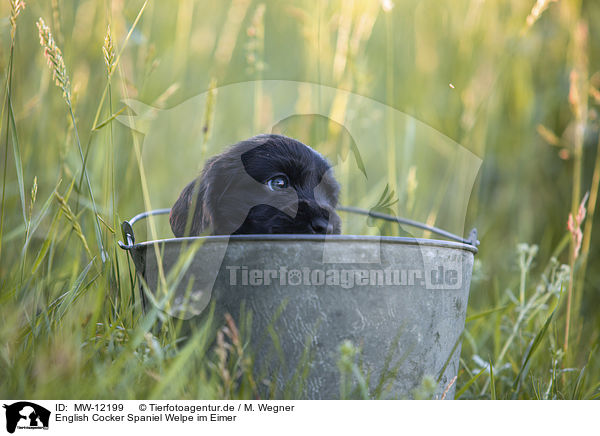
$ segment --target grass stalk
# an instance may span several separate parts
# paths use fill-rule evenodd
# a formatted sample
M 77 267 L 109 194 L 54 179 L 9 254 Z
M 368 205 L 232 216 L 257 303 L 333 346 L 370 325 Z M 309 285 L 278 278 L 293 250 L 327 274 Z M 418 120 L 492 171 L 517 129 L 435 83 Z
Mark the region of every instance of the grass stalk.
M 6 183 L 8 159 L 9 133 L 9 128 L 10 124 L 9 117 L 9 111 L 12 76 L 12 67 L 14 52 L 14 40 L 11 44 L 8 66 L 8 70 L 6 84 L 6 95 L 3 106 L 2 115 L 3 120 L 4 111 L 6 108 L 7 116 L 5 126 L 6 131 L 4 144 L 5 144 L 3 175 L 2 196 L 0 215 L 0 261 L 2 257 L 2 246 L 4 222 L 5 194 L 6 196 Z
M 582 244 L 581 249 L 581 260 L 579 276 L 575 288 L 575 302 L 574 307 L 575 313 L 580 313 L 583 291 L 588 264 L 594 218 L 597 201 L 600 182 L 600 136 L 597 143 L 596 157 L 595 160 L 587 210 L 587 215 L 586 222 L 584 227 Z
M 195 321 L 170 320 L 163 312 L 178 284 L 188 289 L 184 299 L 190 298 L 193 284 L 182 280 L 194 254 L 195 245 L 162 277 L 167 293 L 143 313 L 138 295 L 139 280 L 130 257 L 113 244 L 120 213 L 168 199 L 174 176 L 149 165 L 147 144 L 163 135 L 170 159 L 185 159 L 186 148 L 178 139 L 193 137 L 201 162 L 227 140 L 253 127 L 267 130 L 280 109 L 279 94 L 269 101 L 271 88 L 256 86 L 254 119 L 237 117 L 239 108 L 222 89 L 218 109 L 214 103 L 217 82 L 222 85 L 263 77 L 259 69 L 268 61 L 268 76 L 314 82 L 353 92 L 402 109 L 415 116 L 405 125 L 374 127 L 389 120 L 389 112 L 357 112 L 352 99 L 335 98 L 332 108 L 324 86 L 304 99 L 311 104 L 320 99 L 331 120 L 354 120 L 356 128 L 369 130 L 371 142 L 357 142 L 369 172 L 368 186 L 350 158 L 335 173 L 349 202 L 372 206 L 385 186 L 399 194 L 402 211 L 442 220 L 455 192 L 447 187 L 454 164 L 447 159 L 442 171 L 419 163 L 427 145 L 454 135 L 464 144 L 486 143 L 486 163 L 468 207 L 486 241 L 477 255 L 456 389 L 456 398 L 600 398 L 597 320 L 590 291 L 598 274 L 592 228 L 600 181 L 600 141 L 595 162 L 579 157 L 579 167 L 559 168 L 552 153 L 536 153 L 530 140 L 539 121 L 555 132 L 567 122 L 559 92 L 538 92 L 544 84 L 550 86 L 580 61 L 564 64 L 563 51 L 579 12 L 574 2 L 553 3 L 544 15 L 540 5 L 533 8 L 526 33 L 517 38 L 514 23 L 525 19 L 517 0 L 505 8 L 489 2 L 475 7 L 430 9 L 419 26 L 412 26 L 412 6 L 395 1 L 283 5 L 271 0 L 216 3 L 206 15 L 189 0 L 174 8 L 166 2 L 140 1 L 135 11 L 119 2 L 106 2 L 106 8 L 53 0 L 46 5 L 58 47 L 72 46 L 73 89 L 87 76 L 97 83 L 106 78 L 105 89 L 82 86 L 74 98 L 65 135 L 63 111 L 53 113 L 54 101 L 48 101 L 48 75 L 40 76 L 31 37 L 5 38 L 4 70 L 0 141 L 4 148 L 0 213 L 0 373 L 0 391 L 13 398 L 261 398 L 298 398 L 306 385 L 310 363 L 320 350 L 308 347 L 315 333 L 308 332 L 302 360 L 291 381 L 280 389 L 266 373 L 258 378 L 253 370 L 255 351 L 261 349 L 231 323 L 222 331 L 221 350 L 211 348 L 215 332 L 203 331 Z M 186 99 L 212 78 L 205 113 L 197 112 L 192 130 L 179 138 L 161 130 L 148 143 L 111 123 L 127 108 L 119 109 L 120 98 L 152 98 L 175 73 L 181 86 L 178 96 Z M 570 194 L 579 203 L 587 188 L 590 192 L 581 253 L 573 265 L 570 331 L 567 356 L 562 348 L 569 272 L 556 262 L 534 277 L 525 263 L 519 272 L 510 240 L 537 237 L 542 255 L 566 259 L 573 235 L 549 208 Z M 378 383 L 358 345 L 347 351 L 340 394 L 348 398 L 388 398 L 408 350 L 386 356 Z M 115 51 L 106 41 L 104 57 L 113 66 L 103 71 L 95 67 L 106 28 L 98 24 L 107 20 L 120 39 Z M 92 224 L 86 176 L 69 142 L 78 140 L 100 214 Z M 248 72 L 243 32 L 250 23 L 254 32 L 254 72 Z M 108 260 L 98 272 L 94 236 L 98 220 Z M 411 205 L 406 174 L 412 167 L 419 172 L 415 206 Z M 431 398 L 438 385 L 432 377 L 423 379 L 418 397 Z M 564 170 L 582 175 L 579 193 L 573 196 L 572 186 L 564 182 Z M 32 211 L 28 188 L 35 173 L 41 191 Z M 262 336 L 279 344 L 274 359 L 283 351 L 275 323 Z M 378 230 L 348 220 L 347 234 Z M 564 159 L 572 125 L 567 132 L 555 135 Z M 169 226 L 158 219 L 148 227 L 148 239 Z M 542 64 L 530 59 L 528 47 L 547 53 Z M 423 65 L 411 65 L 414 54 L 431 54 Z M 584 6 L 591 17 L 600 10 L 593 2 Z M 327 131 L 314 129 L 306 137 L 327 137 Z M 59 191 L 54 182 L 64 178 L 70 185 Z M 176 88 L 173 84 L 157 101 L 165 101 Z M 552 276 L 561 270 L 563 291 Z M 590 54 L 598 49 L 598 41 L 590 38 Z M 283 29 L 285 35 L 275 40 L 273 31 Z M 439 131 L 435 136 L 417 118 Z M 589 172 L 593 179 L 589 188 L 583 178 Z M 160 193 L 146 190 L 161 185 L 166 189 Z M 549 80 L 535 74 L 542 66 Z M 417 32 L 429 32 L 426 38 L 413 38 Z M 548 25 L 567 32 L 546 32 Z M 533 198 L 532 208 L 518 207 Z M 575 84 L 583 91 L 582 73 Z M 287 55 L 285 69 L 277 59 Z M 431 38 L 444 29 L 444 39 Z
M 145 168 L 142 159 L 141 145 L 140 147 L 138 136 L 132 132 L 133 146 L 139 172 L 144 204 L 146 210 L 152 210 Z M 162 263 L 162 256 L 158 244 L 153 244 L 155 255 L 157 260 L 158 274 L 158 290 L 162 290 L 164 296 L 169 294 L 166 277 Z M 158 240 L 158 235 L 154 217 L 150 216 L 148 220 L 152 240 Z M 122 92 L 128 99 L 127 90 L 123 84 Z
M 392 18 L 389 10 L 385 15 L 386 47 L 386 94 L 387 98 L 386 119 L 386 132 L 387 154 L 386 158 L 387 162 L 388 182 L 392 190 L 397 191 L 398 187 L 398 180 L 396 170 L 396 134 L 393 116 L 393 106 L 395 101 L 394 84 L 395 79 L 394 76 L 394 31 L 392 27 Z M 398 209 L 398 205 L 394 208 Z M 400 212 L 397 210 L 394 212 Z
M 17 18 L 26 5 L 22 0 L 11 0 L 11 13 L 10 18 L 11 30 L 10 51 L 8 63 L 5 91 L 5 98 L 0 119 L 4 119 L 4 109 L 7 112 L 6 125 L 4 161 L 3 174 L 2 199 L 0 209 L 0 261 L 2 257 L 2 246 L 4 223 L 4 215 L 8 158 L 9 130 L 13 124 L 14 116 L 12 112 L 12 89 L 13 69 L 17 24 Z M 17 175 L 19 179 L 21 200 L 24 220 L 26 220 L 22 174 L 21 160 L 15 153 L 15 163 L 17 166 Z M 16 154 L 18 151 L 18 145 L 13 142 L 13 147 Z M 17 132 L 13 130 L 13 134 L 16 139 Z
M 146 7 L 149 0 L 146 0 L 142 6 L 130 28 L 118 53 L 112 62 L 112 66 L 109 67 L 108 79 L 101 96 L 100 101 L 97 107 L 86 146 L 86 152 L 84 162 L 84 167 L 87 163 L 87 157 L 88 157 L 94 134 L 97 130 L 101 112 L 106 98 L 109 92 L 112 74 L 113 74 L 119 64 L 122 54 Z M 83 174 L 78 185 L 78 192 L 81 191 L 81 186 L 83 182 Z M 79 202 L 77 202 L 75 211 L 77 214 Z
M 86 166 L 86 160 L 84 157 L 71 100 L 71 86 L 70 81 L 62 55 L 60 48 L 56 45 L 51 32 L 41 17 L 37 23 L 40 39 L 40 43 L 44 49 L 44 54 L 52 71 L 56 85 L 62 90 L 64 99 L 67 105 L 75 136 L 75 141 L 82 163 L 82 176 L 84 176 L 86 181 L 94 216 L 96 238 L 102 263 L 105 263 L 108 257 L 103 245 L 98 212 L 94 196 L 92 187 Z
M 577 214 L 581 197 L 582 164 L 585 129 L 587 121 L 587 99 L 589 86 L 588 81 L 587 60 L 587 45 L 588 31 L 586 23 L 580 18 L 575 25 L 573 32 L 574 67 L 571 71 L 569 100 L 575 119 L 575 125 L 573 147 L 573 172 L 571 213 L 574 218 Z M 569 264 L 571 268 L 571 275 L 568 288 L 565 327 L 564 344 L 563 348 L 566 354 L 568 350 L 571 319 L 571 309 L 575 276 L 575 264 L 579 248 L 576 248 L 577 242 L 572 239 L 569 257 Z

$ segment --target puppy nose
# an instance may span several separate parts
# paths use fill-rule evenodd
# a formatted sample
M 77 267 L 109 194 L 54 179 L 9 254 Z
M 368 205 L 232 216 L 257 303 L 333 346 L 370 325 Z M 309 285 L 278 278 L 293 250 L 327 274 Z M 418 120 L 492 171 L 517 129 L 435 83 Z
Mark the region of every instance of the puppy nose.
M 311 227 L 314 232 L 314 233 L 321 234 L 325 234 L 332 233 L 333 229 L 332 225 L 327 222 L 329 221 L 323 218 L 314 218 L 311 222 Z

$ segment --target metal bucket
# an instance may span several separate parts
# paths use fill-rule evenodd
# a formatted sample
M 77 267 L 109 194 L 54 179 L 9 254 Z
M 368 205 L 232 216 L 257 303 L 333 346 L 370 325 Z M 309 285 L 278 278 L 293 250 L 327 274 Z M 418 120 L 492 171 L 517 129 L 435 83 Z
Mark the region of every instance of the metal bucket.
M 293 235 L 246 235 L 181 238 L 135 243 L 132 224 L 150 214 L 169 213 L 166 209 L 140 215 L 122 225 L 125 243 L 120 245 L 130 253 L 140 278 L 151 292 L 156 289 L 161 278 L 176 270 L 182 272 L 166 311 L 182 319 L 201 314 L 209 302 L 214 302 L 217 316 L 228 313 L 239 322 L 242 307 L 252 314 L 250 348 L 255 354 L 255 370 L 258 376 L 268 375 L 280 393 L 303 373 L 301 398 L 332 399 L 340 397 L 339 346 L 347 339 L 360 349 L 359 361 L 370 391 L 384 398 L 410 398 L 425 376 L 433 376 L 437 383 L 437 397 L 454 398 L 455 384 L 448 388 L 457 374 L 460 351 L 460 338 L 464 325 L 474 257 L 478 243 L 475 230 L 468 240 L 420 223 L 352 208 L 346 210 L 424 228 L 454 240 L 448 241 L 400 237 Z

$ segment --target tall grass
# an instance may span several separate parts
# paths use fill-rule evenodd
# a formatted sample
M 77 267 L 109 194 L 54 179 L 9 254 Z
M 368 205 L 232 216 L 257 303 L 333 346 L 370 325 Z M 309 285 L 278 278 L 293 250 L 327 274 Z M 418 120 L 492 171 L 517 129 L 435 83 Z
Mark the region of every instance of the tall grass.
M 482 243 L 477 258 L 456 386 L 457 398 L 600 398 L 599 330 L 600 278 L 596 205 L 600 181 L 600 142 L 598 138 L 599 38 L 600 5 L 590 1 L 489 1 L 461 0 L 443 5 L 433 1 L 335 2 L 304 1 L 294 2 L 238 0 L 206 6 L 196 2 L 107 2 L 103 8 L 90 1 L 30 2 L 11 0 L 0 4 L 7 25 L 0 28 L 4 96 L 1 117 L 2 194 L 0 220 L 0 392 L 7 398 L 257 398 L 267 385 L 250 370 L 254 359 L 243 334 L 247 327 L 223 318 L 187 329 L 155 310 L 142 311 L 138 279 L 128 255 L 118 248 L 119 222 L 143 210 L 170 204 L 152 204 L 147 180 L 157 180 L 166 188 L 161 198 L 175 198 L 181 186 L 173 186 L 173 175 L 143 166 L 143 138 L 114 121 L 129 110 L 120 101 L 131 97 L 168 108 L 209 89 L 211 98 L 198 118 L 204 160 L 213 141 L 212 126 L 218 117 L 229 116 L 231 131 L 237 133 L 240 109 L 232 102 L 225 113 L 213 113 L 219 86 L 255 79 L 286 79 L 319 83 L 370 97 L 411 115 L 478 154 L 484 160 L 466 215 L 467 227 L 478 226 Z M 439 206 L 446 200 L 445 177 L 455 169 L 450 162 L 439 180 L 427 181 L 394 144 L 405 140 L 416 151 L 421 144 L 408 127 L 387 124 L 387 155 L 381 156 L 380 170 L 387 180 L 360 200 L 434 225 L 440 219 Z M 359 344 L 343 343 L 338 351 L 342 398 L 385 397 L 385 384 L 375 388 L 361 369 Z M 349 141 L 340 127 L 328 122 L 314 127 L 302 126 L 311 145 L 325 148 Z M 256 86 L 253 126 L 263 126 L 273 102 Z M 338 171 L 344 202 L 353 198 L 349 160 Z M 328 112 L 341 120 L 354 110 L 339 91 Z M 436 381 L 426 376 L 412 397 L 433 398 Z M 299 372 L 292 387 L 269 395 L 288 398 L 299 395 L 304 373 Z M 430 192 L 434 209 L 423 212 L 414 203 L 423 192 Z M 297 104 L 322 97 L 300 88 Z M 165 144 L 165 159 L 176 159 L 176 144 Z M 163 236 L 158 223 L 148 231 L 148 240 Z M 177 278 L 163 275 L 165 293 Z M 52 17 L 49 27 L 38 17 Z M 54 79 L 61 92 L 48 85 Z

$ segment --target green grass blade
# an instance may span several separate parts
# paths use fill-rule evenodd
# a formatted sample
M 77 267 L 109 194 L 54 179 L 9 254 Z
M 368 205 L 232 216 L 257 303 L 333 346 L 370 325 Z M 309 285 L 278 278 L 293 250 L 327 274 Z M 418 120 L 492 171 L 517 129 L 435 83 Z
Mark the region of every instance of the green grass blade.
M 491 397 L 492 401 L 497 399 L 496 390 L 496 385 L 494 376 L 492 362 L 490 358 L 489 363 L 490 383 L 490 389 Z
M 81 293 L 87 286 L 82 289 L 82 285 L 87 275 L 93 264 L 94 260 L 93 258 L 80 274 L 77 278 L 73 285 L 71 289 L 65 296 L 58 306 L 55 321 L 60 321 L 66 312 L 69 307 L 81 294 Z
M 29 233 L 24 243 L 23 248 L 23 253 L 26 250 L 31 240 L 33 235 L 47 214 L 55 194 L 61 182 L 59 181 L 50 195 L 43 205 L 39 212 L 35 218 L 30 225 Z
M 574 400 L 578 399 L 582 399 L 582 388 L 585 384 L 586 376 L 587 375 L 586 370 L 587 366 L 584 366 L 580 371 L 575 385 L 573 389 L 573 392 L 570 398 Z
M 542 341 L 546 333 L 552 319 L 554 315 L 556 308 L 555 308 L 548 317 L 542 327 L 538 332 L 535 337 L 532 341 L 529 347 L 526 355 L 522 363 L 519 371 L 514 381 L 513 385 L 513 389 L 518 393 L 522 377 L 526 371 L 527 365 L 533 354 L 536 350 Z
M 101 261 L 104 265 L 107 259 L 107 254 L 103 246 L 102 239 L 102 235 L 100 227 L 99 217 L 91 183 L 86 166 L 87 152 L 85 157 L 84 157 L 78 132 L 75 117 L 70 102 L 68 102 L 69 113 L 73 124 L 77 148 L 78 149 L 82 164 L 82 173 L 85 177 L 86 182 L 94 216 L 95 230 L 96 238 Z
M 508 304 L 510 305 L 506 305 L 499 307 L 490 309 L 467 317 L 464 323 L 468 323 L 477 319 L 483 318 L 491 314 L 498 312 L 502 312 L 511 308 L 515 306 L 512 304 Z
M 486 372 L 482 369 L 476 374 L 468 380 L 465 384 L 455 395 L 455 399 L 459 399 L 467 390 L 481 375 L 485 373 Z
M 12 106 L 12 102 L 9 95 L 8 100 L 8 113 L 11 125 L 6 127 L 11 131 L 12 144 L 18 183 L 19 187 L 19 193 L 21 201 L 22 211 L 24 223 L 27 223 L 27 215 L 26 211 L 24 182 L 22 161 L 21 157 L 15 120 Z
M 592 362 L 592 356 L 595 356 L 597 354 L 598 346 L 597 344 L 589 351 L 587 361 L 585 365 L 581 370 L 576 382 L 571 399 L 583 399 L 583 390 L 587 377 L 588 372 L 587 370 Z
M 31 273 L 33 276 L 41 264 L 49 250 L 51 244 L 54 239 L 57 225 L 61 212 L 60 207 L 55 214 L 46 237 L 37 255 L 32 267 Z
M 107 125 L 116 118 L 127 109 L 127 105 L 120 109 L 120 110 L 113 114 L 107 119 L 101 122 L 96 126 L 91 129 L 94 131 L 99 130 Z
M 155 399 L 163 397 L 165 393 L 187 382 L 185 378 L 180 376 L 184 371 L 185 367 L 194 356 L 204 356 L 209 342 L 209 333 L 212 322 L 212 310 L 202 329 L 197 332 L 178 354 L 165 374 L 163 375 L 158 383 L 150 393 L 149 398 Z

